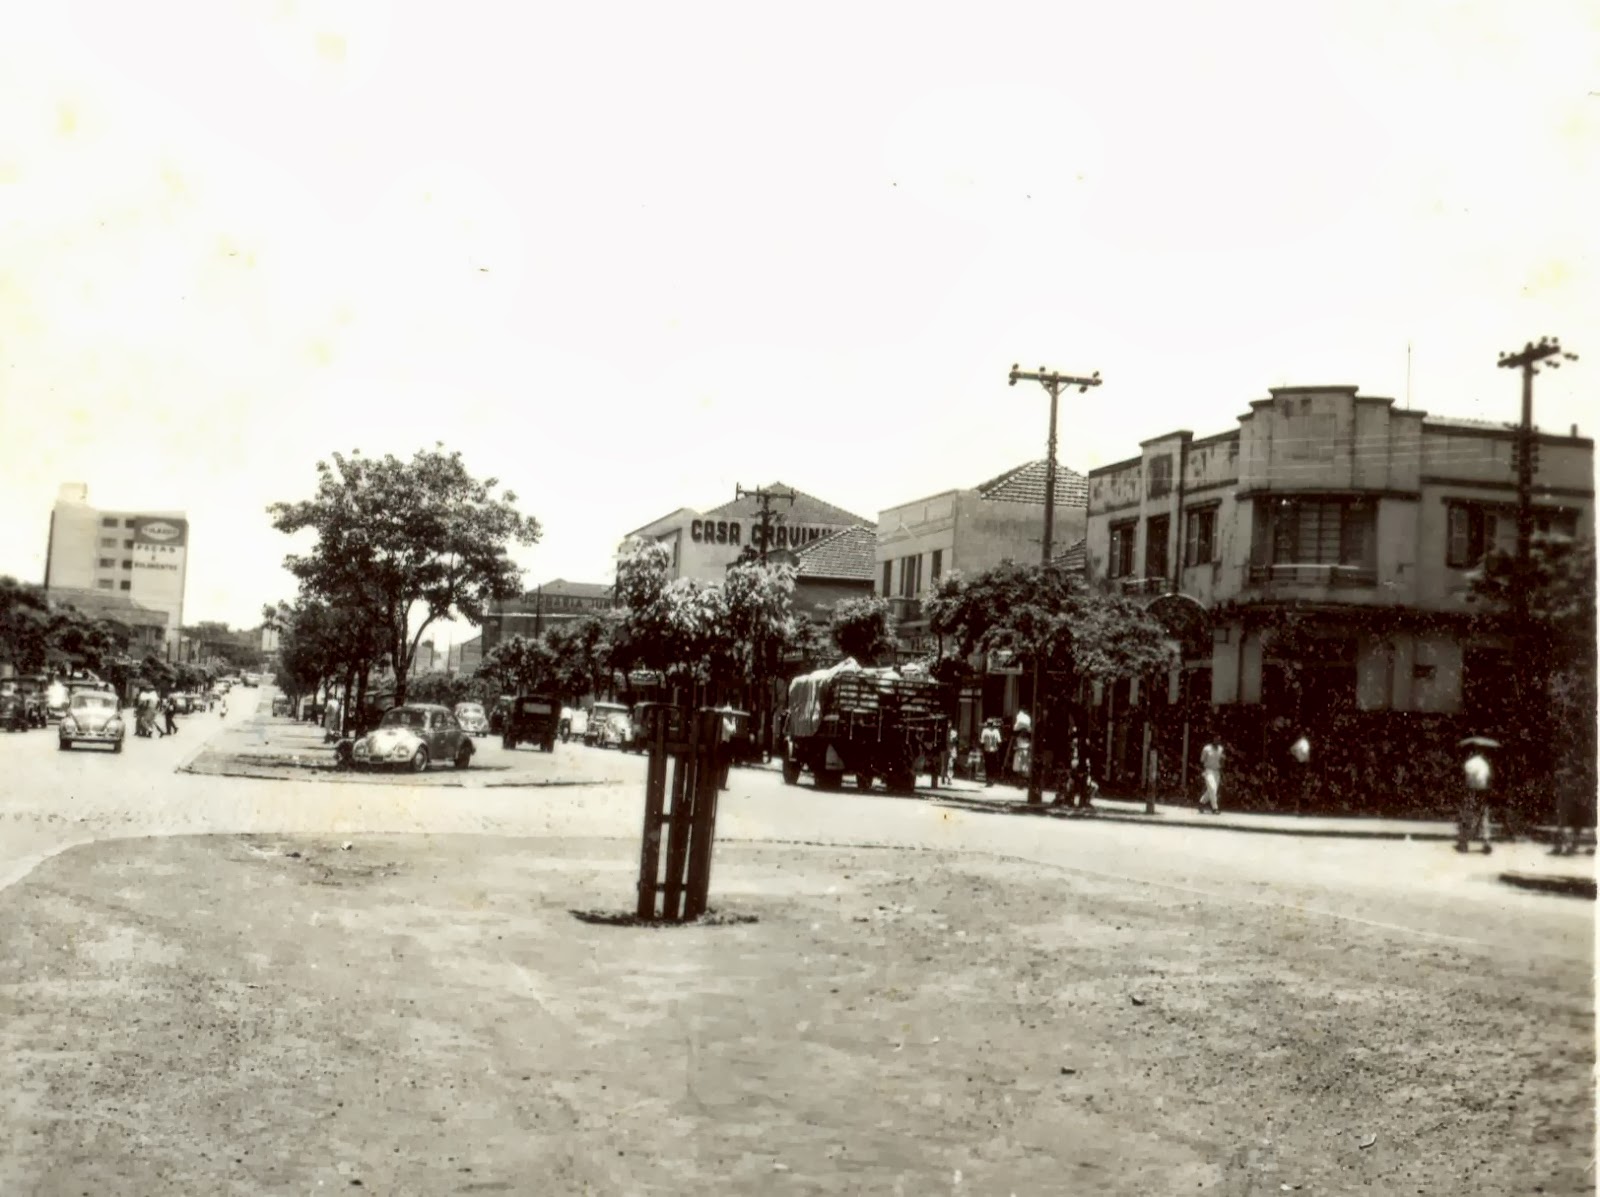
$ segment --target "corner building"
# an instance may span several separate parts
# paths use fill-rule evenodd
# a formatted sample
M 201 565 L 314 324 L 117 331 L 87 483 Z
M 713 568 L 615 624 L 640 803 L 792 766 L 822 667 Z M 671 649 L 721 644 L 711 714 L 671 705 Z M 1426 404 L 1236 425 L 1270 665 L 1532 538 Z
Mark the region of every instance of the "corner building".
M 1317 729 L 1327 755 L 1349 756 L 1351 780 L 1339 802 L 1391 809 L 1424 784 L 1424 760 L 1464 733 L 1492 734 L 1506 700 L 1510 642 L 1469 600 L 1470 573 L 1490 550 L 1514 551 L 1516 520 L 1516 428 L 1404 410 L 1351 386 L 1283 387 L 1252 403 L 1235 430 L 1202 438 L 1180 430 L 1142 442 L 1140 455 L 1089 473 L 1087 567 L 1091 580 L 1149 600 L 1182 645 L 1183 662 L 1162 685 L 1127 681 L 1096 692 L 1106 775 L 1123 785 L 1142 780 L 1150 748 L 1157 750 L 1161 783 L 1190 790 L 1199 735 L 1219 731 L 1231 749 L 1230 772 L 1267 802 L 1289 724 Z M 1593 445 L 1574 428 L 1568 437 L 1539 432 L 1533 494 L 1536 536 L 1593 536 Z M 1389 797 L 1356 792 L 1387 775 L 1398 779 Z

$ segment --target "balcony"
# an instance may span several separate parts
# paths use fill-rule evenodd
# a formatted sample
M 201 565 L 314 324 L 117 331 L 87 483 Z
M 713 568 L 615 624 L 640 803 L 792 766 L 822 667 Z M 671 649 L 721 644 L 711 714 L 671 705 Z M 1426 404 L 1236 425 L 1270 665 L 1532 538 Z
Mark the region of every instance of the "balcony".
M 1137 596 L 1152 597 L 1166 592 L 1169 588 L 1169 580 L 1164 577 L 1124 577 L 1115 581 L 1118 592 L 1127 596 Z
M 1279 564 L 1250 564 L 1247 581 L 1253 585 L 1264 585 L 1373 587 L 1377 582 L 1376 570 L 1368 567 L 1320 563 L 1302 564 L 1283 563 Z
M 916 623 L 923 620 L 923 603 L 921 599 L 916 597 L 890 597 L 888 600 L 892 617 L 899 623 Z

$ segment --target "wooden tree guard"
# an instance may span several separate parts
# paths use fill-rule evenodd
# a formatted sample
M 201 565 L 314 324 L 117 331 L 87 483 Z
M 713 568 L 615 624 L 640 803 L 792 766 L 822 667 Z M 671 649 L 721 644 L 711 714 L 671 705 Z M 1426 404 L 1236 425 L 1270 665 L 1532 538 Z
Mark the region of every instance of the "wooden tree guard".
M 647 711 L 648 761 L 637 914 L 642 920 L 683 922 L 706 913 L 721 758 L 726 749 L 721 714 L 713 709 L 660 706 Z M 663 827 L 667 830 L 664 877 L 662 873 L 661 842 Z

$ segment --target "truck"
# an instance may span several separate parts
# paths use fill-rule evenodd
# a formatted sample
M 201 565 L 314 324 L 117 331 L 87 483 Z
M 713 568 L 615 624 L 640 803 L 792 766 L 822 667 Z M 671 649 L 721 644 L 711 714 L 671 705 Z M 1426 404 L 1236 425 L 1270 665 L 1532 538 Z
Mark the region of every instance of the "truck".
M 852 660 L 795 678 L 790 685 L 783 741 L 782 775 L 786 784 L 797 784 L 802 772 L 811 772 L 818 790 L 837 790 L 845 774 L 853 774 L 858 788 L 867 791 L 880 777 L 890 792 L 905 793 L 913 791 L 917 772 L 932 771 L 948 736 L 950 699 L 947 687 L 926 677 L 910 676 L 893 669 L 863 669 Z

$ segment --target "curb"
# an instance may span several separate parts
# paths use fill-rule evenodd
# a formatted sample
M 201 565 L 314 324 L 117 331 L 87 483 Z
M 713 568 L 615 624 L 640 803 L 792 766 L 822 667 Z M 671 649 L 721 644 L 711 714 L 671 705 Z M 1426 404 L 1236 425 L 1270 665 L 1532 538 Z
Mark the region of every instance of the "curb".
M 261 771 L 243 771 L 239 769 L 199 769 L 183 766 L 176 771 L 198 777 L 214 777 L 285 782 L 310 782 L 314 784 L 373 784 L 370 779 L 358 773 L 329 770 L 303 770 L 304 776 L 287 776 Z M 478 782 L 451 779 L 413 783 L 418 788 L 453 788 L 472 789 L 505 788 L 576 788 L 614 784 L 599 780 L 510 780 Z M 398 785 L 402 783 L 392 782 L 388 785 Z
M 1596 897 L 1596 880 L 1592 878 L 1508 871 L 1499 874 L 1499 882 L 1519 888 L 1594 901 Z

